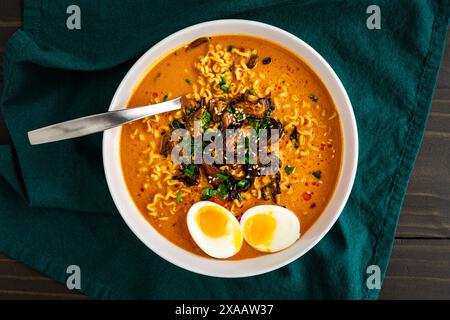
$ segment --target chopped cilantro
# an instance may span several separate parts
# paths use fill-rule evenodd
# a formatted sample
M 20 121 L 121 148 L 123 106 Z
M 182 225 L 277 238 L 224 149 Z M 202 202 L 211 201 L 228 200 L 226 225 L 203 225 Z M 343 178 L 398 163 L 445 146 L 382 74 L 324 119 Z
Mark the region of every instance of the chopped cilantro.
M 220 89 L 224 92 L 227 93 L 228 91 L 228 87 L 224 84 L 220 85 Z
M 173 128 L 177 128 L 176 129 L 180 128 L 184 128 L 183 124 L 181 124 L 181 123 L 178 119 L 174 119 L 176 120 L 173 120 L 172 124 L 171 124 Z
M 245 180 L 241 180 L 237 182 L 237 186 L 243 191 L 245 192 L 246 191 L 250 188 L 251 184 L 249 181 L 244 179 Z
M 176 203 L 179 204 L 181 203 L 182 199 L 182 192 L 180 191 L 178 191 L 176 199 Z
M 218 189 L 217 192 L 218 195 L 223 199 L 224 199 L 229 196 L 228 195 L 230 189 L 230 185 L 228 183 L 226 184 L 221 184 Z
M 314 102 L 318 102 L 319 99 L 316 95 L 312 94 L 308 97 Z
M 235 117 L 237 121 L 240 121 L 244 119 L 244 114 L 240 113 L 235 113 Z
M 195 172 L 195 168 L 194 164 L 190 164 L 187 166 L 186 167 L 184 171 L 184 175 L 186 176 L 190 176 L 189 177 L 193 176 Z
M 312 174 L 315 178 L 320 179 L 321 179 L 321 171 L 315 171 L 313 172 L 312 173 Z
M 290 136 L 290 141 L 291 139 L 294 143 L 294 147 L 297 148 L 300 146 L 299 139 L 299 134 L 297 130 L 297 128 L 295 125 L 294 128 Z
M 217 173 L 216 176 L 222 180 L 226 181 L 230 181 L 230 177 L 228 175 L 220 173 Z
M 248 153 L 245 155 L 245 164 L 248 165 L 250 164 L 250 157 Z
M 204 111 L 201 116 L 199 120 L 200 122 L 201 127 L 206 130 L 209 126 L 209 123 L 211 119 L 211 116 L 209 112 L 208 111 Z
M 209 188 L 204 188 L 202 191 L 201 201 L 202 200 L 206 200 L 210 198 L 215 196 L 217 193 L 217 191 L 213 189 Z
M 295 169 L 295 167 L 291 166 L 286 166 L 284 169 L 285 171 L 288 175 L 292 173 Z

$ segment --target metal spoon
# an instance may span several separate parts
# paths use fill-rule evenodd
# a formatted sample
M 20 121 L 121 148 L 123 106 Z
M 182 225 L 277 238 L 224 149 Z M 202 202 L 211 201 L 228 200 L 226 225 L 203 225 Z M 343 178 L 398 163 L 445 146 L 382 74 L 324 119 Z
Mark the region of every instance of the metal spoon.
M 28 132 L 28 136 L 30 144 L 34 145 L 52 142 L 79 137 L 99 132 L 119 126 L 137 120 L 150 116 L 171 111 L 177 110 L 181 108 L 181 97 L 172 100 L 157 104 L 108 112 L 75 119 L 48 126 Z

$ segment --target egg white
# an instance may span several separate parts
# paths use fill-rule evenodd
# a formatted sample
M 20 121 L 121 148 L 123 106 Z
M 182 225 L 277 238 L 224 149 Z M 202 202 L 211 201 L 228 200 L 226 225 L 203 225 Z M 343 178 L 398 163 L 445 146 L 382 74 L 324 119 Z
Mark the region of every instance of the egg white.
M 195 243 L 207 254 L 212 257 L 221 259 L 230 257 L 236 254 L 241 249 L 243 241 L 243 236 L 239 222 L 236 218 L 230 211 L 216 203 L 208 201 L 200 201 L 193 205 L 189 210 L 187 216 L 187 223 L 188 229 Z M 200 208 L 206 206 L 215 206 L 221 208 L 228 218 L 229 226 L 229 234 L 218 238 L 214 238 L 207 235 L 201 230 L 197 223 L 196 219 Z M 238 246 L 235 245 L 235 237 L 238 237 Z
M 243 215 L 240 222 L 241 227 L 244 238 L 247 243 L 258 251 L 267 252 L 276 252 L 285 249 L 293 244 L 300 236 L 300 221 L 294 213 L 284 207 L 273 205 L 260 205 L 248 209 Z M 269 245 L 253 244 L 249 241 L 249 237 L 246 233 L 245 228 L 245 224 L 248 219 L 258 214 L 270 214 L 276 220 L 276 227 Z

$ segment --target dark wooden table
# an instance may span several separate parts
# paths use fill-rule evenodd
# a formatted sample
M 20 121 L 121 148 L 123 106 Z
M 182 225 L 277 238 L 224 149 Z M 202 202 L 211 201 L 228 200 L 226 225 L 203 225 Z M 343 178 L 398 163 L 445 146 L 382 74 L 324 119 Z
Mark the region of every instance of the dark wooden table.
M 381 293 L 381 299 L 450 299 L 450 43 L 449 36 L 445 55 L 422 147 L 411 179 L 401 215 L 391 259 Z M 61 284 L 0 253 L 0 299 L 88 299 L 87 297 L 67 289 Z M 12 33 L 22 25 L 22 5 L 20 0 L 0 0 L 0 76 L 2 75 L 1 62 L 4 45 Z M 0 144 L 8 142 L 9 138 L 2 119 L 0 118 Z M 2 90 L 2 80 L 0 80 L 0 93 Z

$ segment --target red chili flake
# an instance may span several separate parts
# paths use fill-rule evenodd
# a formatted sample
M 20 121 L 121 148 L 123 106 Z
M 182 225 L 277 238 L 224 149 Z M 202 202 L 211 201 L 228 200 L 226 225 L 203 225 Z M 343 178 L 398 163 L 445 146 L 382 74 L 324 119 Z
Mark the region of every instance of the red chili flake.
M 305 182 L 305 186 L 308 186 L 309 185 L 308 182 Z
M 328 144 L 328 147 L 331 148 L 332 146 L 332 144 Z
M 325 146 L 326 145 L 322 143 L 320 147 L 320 150 L 323 151 L 324 151 Z
M 311 208 L 315 208 L 317 206 L 316 203 L 312 203 L 310 207 Z
M 158 97 L 158 93 L 157 92 L 153 92 L 152 94 L 153 98 L 154 98 Z
M 312 197 L 312 193 L 310 192 L 304 192 L 302 196 L 304 197 L 302 198 L 306 201 L 309 201 L 311 198 Z

